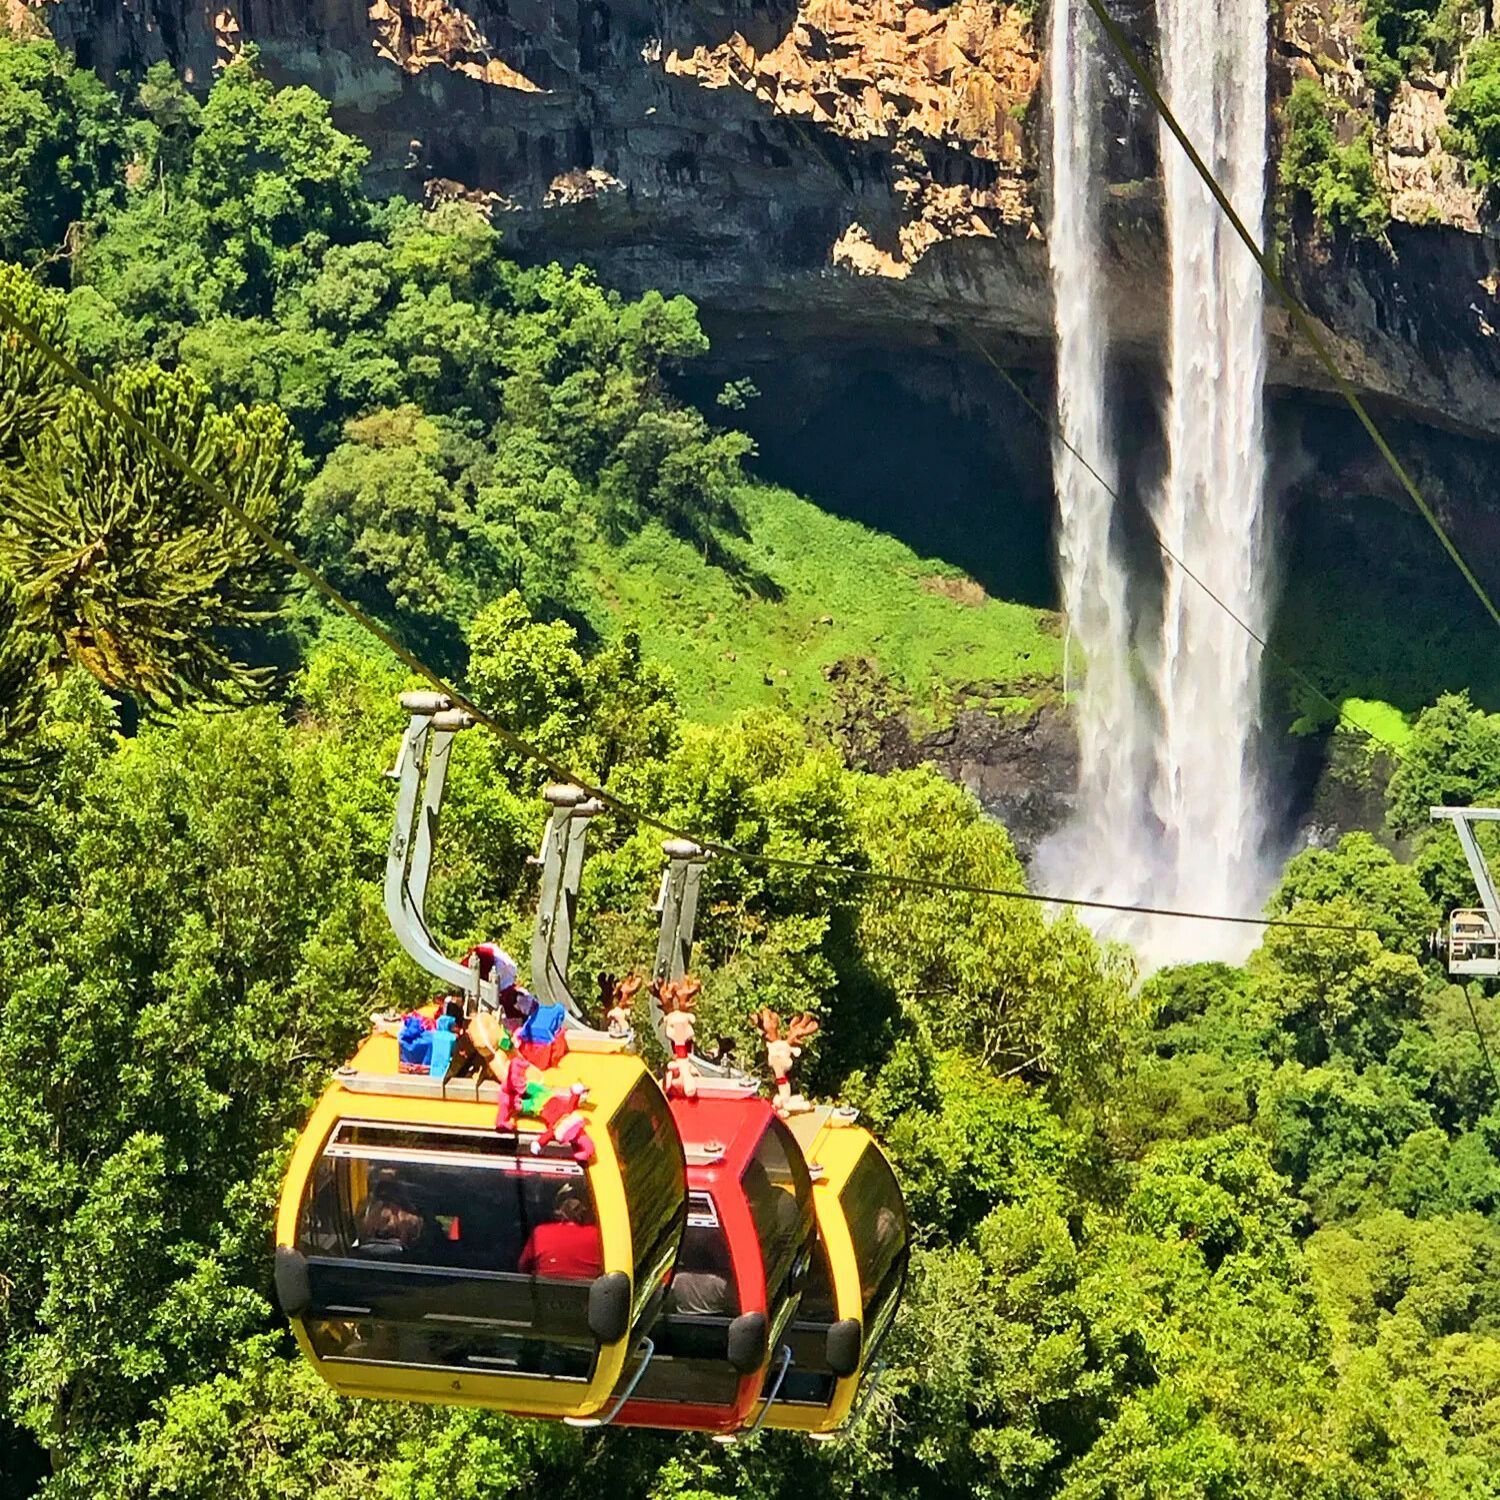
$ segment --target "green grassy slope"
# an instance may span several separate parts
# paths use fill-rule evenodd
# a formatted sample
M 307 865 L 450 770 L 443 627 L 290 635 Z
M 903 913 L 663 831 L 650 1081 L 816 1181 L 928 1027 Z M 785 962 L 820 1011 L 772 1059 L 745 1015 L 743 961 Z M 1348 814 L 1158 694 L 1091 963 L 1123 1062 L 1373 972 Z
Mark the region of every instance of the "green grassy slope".
M 599 590 L 588 612 L 602 635 L 635 627 L 648 653 L 670 665 L 678 676 L 684 709 L 691 717 L 712 722 L 752 706 L 778 706 L 800 713 L 828 700 L 831 691 L 824 669 L 845 658 L 870 658 L 928 722 L 940 721 L 965 702 L 1022 710 L 1061 678 L 1062 646 L 1054 615 L 1030 607 L 993 600 L 952 566 L 921 557 L 893 538 L 832 514 L 783 489 L 748 485 L 740 499 L 749 536 L 738 545 L 747 573 L 739 580 L 706 561 L 697 550 L 653 525 L 618 549 L 601 542 L 591 543 L 582 562 Z
M 1493 627 L 1418 517 L 1384 505 L 1368 505 L 1351 515 L 1333 506 L 1302 505 L 1289 529 L 1282 560 L 1285 582 L 1273 624 L 1271 643 L 1276 653 L 1297 665 L 1332 697 L 1381 701 L 1411 715 L 1443 693 L 1467 687 L 1478 706 L 1500 710 L 1500 662 L 1486 644 Z M 1327 708 L 1270 667 L 1273 690 L 1294 706 L 1293 717 L 1315 724 L 1328 722 Z

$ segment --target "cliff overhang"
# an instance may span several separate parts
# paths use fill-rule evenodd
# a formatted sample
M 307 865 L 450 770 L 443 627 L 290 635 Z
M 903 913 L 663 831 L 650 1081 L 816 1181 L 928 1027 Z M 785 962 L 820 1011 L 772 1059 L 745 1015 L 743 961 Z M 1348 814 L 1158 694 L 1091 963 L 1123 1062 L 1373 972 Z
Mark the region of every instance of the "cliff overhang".
M 379 185 L 431 198 L 466 196 L 485 203 L 520 255 L 588 261 L 620 287 L 685 290 L 722 334 L 897 348 L 970 342 L 1012 362 L 1047 362 L 1052 323 L 1045 238 L 1043 58 L 1031 5 L 1004 0 L 460 0 L 226 0 L 218 7 L 170 0 L 9 0 L 38 15 L 91 66 L 136 70 L 165 55 L 198 85 L 249 39 L 277 80 L 309 83 L 334 100 L 339 121 L 371 144 Z M 1403 416 L 1485 437 L 1500 435 L 1500 256 L 1459 166 L 1442 148 L 1444 79 L 1403 83 L 1380 139 L 1394 217 L 1388 243 L 1339 243 L 1294 222 L 1285 231 L 1286 266 L 1299 293 L 1325 325 L 1348 374 L 1379 403 Z M 1118 68 L 1108 70 L 1106 111 L 1112 187 L 1108 317 L 1125 359 L 1158 360 L 1166 301 L 1155 120 Z M 1337 96 L 1357 99 L 1361 82 L 1352 44 L 1358 9 L 1339 0 L 1295 0 L 1277 7 L 1270 41 L 1277 94 L 1311 71 Z M 1269 313 L 1272 386 L 1326 394 L 1325 376 L 1275 308 Z M 1148 0 L 1128 0 L 1118 10 L 1149 55 L 1155 28 Z

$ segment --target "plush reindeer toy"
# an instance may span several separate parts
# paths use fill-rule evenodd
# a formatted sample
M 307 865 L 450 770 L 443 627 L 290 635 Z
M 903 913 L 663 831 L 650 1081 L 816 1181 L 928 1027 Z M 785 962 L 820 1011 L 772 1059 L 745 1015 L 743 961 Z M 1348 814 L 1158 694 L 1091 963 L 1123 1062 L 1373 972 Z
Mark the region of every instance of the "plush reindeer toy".
M 599 1004 L 604 1015 L 609 1037 L 622 1041 L 632 1036 L 631 1013 L 634 1000 L 645 984 L 640 975 L 630 974 L 621 980 L 611 973 L 603 972 L 597 976 L 599 991 Z
M 819 1031 L 819 1022 L 806 1013 L 789 1019 L 785 1038 L 781 1034 L 781 1018 L 777 1013 L 763 1008 L 755 1018 L 765 1038 L 767 1062 L 777 1091 L 772 1104 L 781 1116 L 805 1112 L 811 1108 L 806 1099 L 792 1090 L 790 1076 L 794 1062 L 801 1054 L 803 1044 Z
M 664 1090 L 669 1097 L 694 1098 L 698 1091 L 698 1072 L 693 1062 L 694 1012 L 702 986 L 700 981 L 686 977 L 675 981 L 653 981 L 652 991 L 663 1013 L 663 1028 L 673 1053 L 664 1075 Z

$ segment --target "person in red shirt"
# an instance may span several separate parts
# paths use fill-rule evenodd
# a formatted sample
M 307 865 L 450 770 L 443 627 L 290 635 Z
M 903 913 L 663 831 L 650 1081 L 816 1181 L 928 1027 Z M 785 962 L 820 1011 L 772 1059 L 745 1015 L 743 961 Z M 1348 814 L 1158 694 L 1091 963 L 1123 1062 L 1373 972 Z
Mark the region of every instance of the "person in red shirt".
M 532 1229 L 519 1258 L 518 1269 L 521 1273 L 559 1280 L 592 1280 L 603 1272 L 602 1244 L 597 1225 L 593 1222 L 587 1201 L 570 1183 L 564 1183 L 559 1189 L 553 1205 L 551 1221 L 538 1224 Z

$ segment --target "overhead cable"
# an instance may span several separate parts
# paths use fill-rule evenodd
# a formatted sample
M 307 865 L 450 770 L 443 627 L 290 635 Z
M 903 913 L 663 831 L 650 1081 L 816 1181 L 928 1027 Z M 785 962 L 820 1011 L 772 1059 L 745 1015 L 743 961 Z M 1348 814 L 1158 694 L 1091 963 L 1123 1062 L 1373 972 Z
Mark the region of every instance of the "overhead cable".
M 108 391 L 32 325 L 0 301 L 0 325 L 43 355 L 72 383 L 222 509 L 296 575 L 391 652 L 395 658 L 513 750 L 561 782 L 570 783 L 629 820 L 694 844 L 707 853 L 746 864 L 930 892 L 1269 928 L 1293 928 L 1354 934 L 1374 931 L 1360 925 L 1287 918 L 1240 916 L 1057 896 L 1011 888 L 987 886 L 750 851 L 675 826 L 592 783 L 512 731 L 446 681 L 381 623 L 348 597 L 270 529 L 243 508 L 222 485 L 214 482 L 112 397 Z

